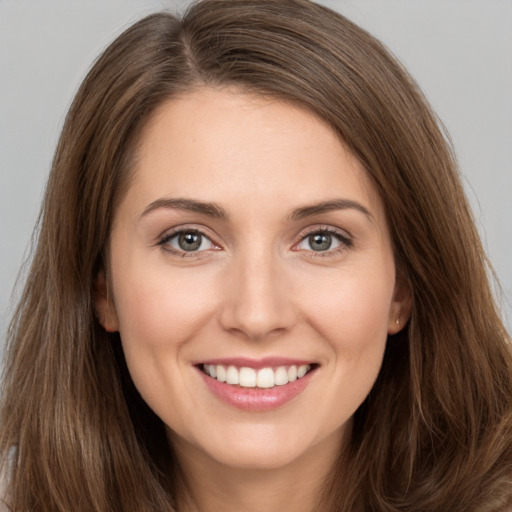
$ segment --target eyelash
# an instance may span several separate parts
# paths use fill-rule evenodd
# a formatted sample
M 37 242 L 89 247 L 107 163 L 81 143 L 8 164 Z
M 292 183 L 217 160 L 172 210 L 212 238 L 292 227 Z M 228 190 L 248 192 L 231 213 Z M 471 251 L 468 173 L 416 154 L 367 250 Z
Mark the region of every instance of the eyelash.
M 319 234 L 330 235 L 340 242 L 340 246 L 333 249 L 329 249 L 324 251 L 304 250 L 302 252 L 306 253 L 308 258 L 325 258 L 342 253 L 349 249 L 353 246 L 353 240 L 347 233 L 339 231 L 330 227 L 325 226 L 313 229 L 302 233 L 299 239 L 292 247 L 296 247 L 309 237 Z M 192 251 L 178 250 L 170 246 L 169 242 L 178 236 L 187 233 L 198 235 L 209 241 L 214 247 L 219 248 L 219 246 L 213 242 L 209 236 L 199 229 L 195 228 L 178 228 L 162 236 L 158 241 L 157 245 L 161 246 L 165 251 L 179 256 L 183 258 L 190 257 L 207 257 L 208 250 L 196 251 Z M 296 248 L 297 252 L 302 251 Z

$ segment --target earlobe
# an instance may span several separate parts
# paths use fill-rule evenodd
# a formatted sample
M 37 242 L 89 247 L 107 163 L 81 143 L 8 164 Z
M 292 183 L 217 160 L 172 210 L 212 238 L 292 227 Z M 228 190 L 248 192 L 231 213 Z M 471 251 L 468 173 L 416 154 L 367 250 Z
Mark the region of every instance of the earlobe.
M 403 277 L 397 277 L 392 304 L 391 304 L 388 322 L 388 334 L 393 335 L 401 331 L 408 321 L 410 317 L 412 306 L 412 294 L 409 282 Z
M 103 268 L 96 277 L 94 289 L 94 304 L 95 312 L 99 322 L 107 332 L 117 332 L 119 329 L 117 314 L 115 308 L 112 298 L 109 294 L 107 282 Z

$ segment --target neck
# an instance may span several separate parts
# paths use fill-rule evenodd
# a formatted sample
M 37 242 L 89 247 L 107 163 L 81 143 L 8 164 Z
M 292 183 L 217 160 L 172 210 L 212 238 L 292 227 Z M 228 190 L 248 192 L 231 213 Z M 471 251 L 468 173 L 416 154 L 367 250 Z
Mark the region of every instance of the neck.
M 182 484 L 178 490 L 177 504 L 179 512 L 212 512 L 220 510 L 224 512 L 259 512 L 263 509 L 267 512 L 282 512 L 286 511 L 309 512 L 326 511 L 324 492 L 341 447 L 341 442 L 333 440 L 315 447 L 283 467 L 271 468 L 250 468 L 230 467 L 211 459 L 207 455 L 198 453 L 182 440 L 178 441 L 174 440 L 173 445 L 178 459 L 181 472 Z

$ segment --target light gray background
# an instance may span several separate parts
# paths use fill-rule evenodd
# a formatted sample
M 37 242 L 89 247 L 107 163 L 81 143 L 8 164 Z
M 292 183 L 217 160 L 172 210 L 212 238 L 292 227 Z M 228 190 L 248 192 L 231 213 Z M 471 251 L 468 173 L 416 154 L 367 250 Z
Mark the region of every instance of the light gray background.
M 465 184 L 484 242 L 503 288 L 502 308 L 510 327 L 512 316 L 512 266 L 509 262 L 512 254 L 511 202 L 512 184 L 512 0 L 323 0 L 325 4 L 338 10 L 367 29 L 386 43 L 415 76 L 451 134 L 465 179 Z M 0 340 L 2 342 L 12 308 L 12 291 L 22 260 L 26 256 L 52 156 L 65 114 L 79 83 L 94 59 L 109 42 L 133 21 L 152 11 L 165 8 L 182 10 L 188 1 L 138 0 L 0 0 Z

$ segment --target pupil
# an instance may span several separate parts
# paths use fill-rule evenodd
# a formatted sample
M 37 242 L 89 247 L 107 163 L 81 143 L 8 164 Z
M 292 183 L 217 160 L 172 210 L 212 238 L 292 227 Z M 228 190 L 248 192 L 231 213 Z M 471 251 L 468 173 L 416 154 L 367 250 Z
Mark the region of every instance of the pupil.
M 178 239 L 180 248 L 185 251 L 194 251 L 200 248 L 202 239 L 200 234 L 194 233 L 184 233 L 180 234 Z
M 324 251 L 330 249 L 332 239 L 330 235 L 326 234 L 317 234 L 319 233 L 309 236 L 309 242 L 312 249 L 316 251 Z

